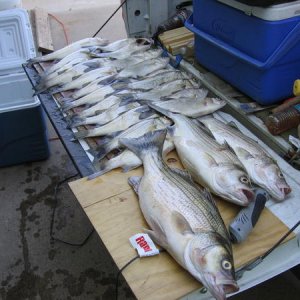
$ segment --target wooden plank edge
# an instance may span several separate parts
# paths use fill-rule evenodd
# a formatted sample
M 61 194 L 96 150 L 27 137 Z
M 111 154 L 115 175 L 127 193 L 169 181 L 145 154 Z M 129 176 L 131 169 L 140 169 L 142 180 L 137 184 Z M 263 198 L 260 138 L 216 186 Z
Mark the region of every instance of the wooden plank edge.
M 35 8 L 34 11 L 35 21 L 36 35 L 36 39 L 38 51 L 45 53 L 49 53 L 54 51 L 53 43 L 50 26 L 49 17 L 48 13 L 44 10 L 40 8 Z

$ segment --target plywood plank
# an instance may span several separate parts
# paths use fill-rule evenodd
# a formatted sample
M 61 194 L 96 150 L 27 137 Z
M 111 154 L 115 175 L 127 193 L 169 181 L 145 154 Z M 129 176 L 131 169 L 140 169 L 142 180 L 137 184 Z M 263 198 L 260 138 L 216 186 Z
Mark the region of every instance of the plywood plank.
M 75 195 L 119 268 L 123 266 L 137 254 L 129 243 L 129 237 L 143 230 L 147 225 L 140 210 L 137 197 L 127 183 L 128 177 L 142 174 L 142 168 L 125 174 L 117 170 L 91 181 L 80 179 L 69 184 Z M 198 289 L 202 286 L 183 269 L 165 252 L 158 256 L 150 258 L 145 258 L 137 260 L 124 271 L 123 275 L 138 299 L 177 299 Z M 272 246 L 288 229 L 284 224 L 269 211 L 265 209 L 253 232 L 245 243 L 233 247 L 235 264 L 237 267 L 242 265 L 262 254 Z M 221 200 L 216 201 L 225 222 L 228 225 L 237 213 L 240 208 Z M 171 166 L 181 166 L 174 151 L 167 158 Z
M 44 10 L 40 8 L 35 8 L 34 10 L 35 20 L 36 40 L 38 51 L 45 53 L 48 53 L 53 51 L 54 50 L 50 26 L 48 13 Z

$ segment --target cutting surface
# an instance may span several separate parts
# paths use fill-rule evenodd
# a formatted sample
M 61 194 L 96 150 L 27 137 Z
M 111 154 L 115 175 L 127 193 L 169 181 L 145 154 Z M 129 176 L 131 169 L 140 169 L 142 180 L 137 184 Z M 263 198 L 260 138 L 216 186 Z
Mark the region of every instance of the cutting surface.
M 114 170 L 107 174 L 90 181 L 85 178 L 70 183 L 70 187 L 117 265 L 120 269 L 137 254 L 129 243 L 129 237 L 148 227 L 139 207 L 138 198 L 126 181 L 129 176 L 140 176 L 144 173 L 142 168 L 137 169 L 125 174 L 118 170 Z M 157 256 L 137 260 L 124 270 L 123 274 L 127 282 L 138 299 L 177 299 L 190 293 L 200 288 L 201 284 L 197 281 L 183 269 L 165 252 Z M 245 243 L 233 247 L 236 268 L 262 254 L 272 246 L 289 229 L 267 209 L 265 209 L 254 230 Z M 237 213 L 239 208 L 219 199 L 217 204 L 227 226 Z M 168 157 L 169 166 L 179 167 L 178 158 L 173 151 Z

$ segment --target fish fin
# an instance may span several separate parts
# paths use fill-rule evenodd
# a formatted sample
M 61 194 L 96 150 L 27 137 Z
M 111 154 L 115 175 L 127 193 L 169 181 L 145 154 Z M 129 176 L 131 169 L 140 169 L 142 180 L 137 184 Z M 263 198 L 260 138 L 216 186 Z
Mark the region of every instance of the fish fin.
M 210 167 L 217 166 L 218 164 L 216 160 L 209 154 L 206 152 L 204 153 L 203 154 L 203 155 L 205 158 L 209 163 Z
M 81 75 L 77 75 L 73 77 L 72 76 L 72 80 L 74 80 L 78 79 Z
M 240 147 L 237 147 L 235 151 L 237 156 L 239 157 L 240 156 L 245 159 L 247 159 L 245 160 L 251 159 L 255 157 L 249 152 L 245 149 Z
M 124 100 L 124 101 L 128 99 L 135 99 L 135 95 L 134 97 L 133 93 L 121 93 L 118 92 L 114 93 L 114 95 L 122 100 Z
M 188 171 L 176 168 L 171 168 L 173 172 L 174 172 L 179 175 L 185 179 L 190 182 L 193 182 L 194 183 L 190 174 Z
M 167 110 L 163 109 L 156 105 L 152 103 L 150 102 L 152 101 L 149 101 L 148 106 L 152 108 L 162 114 L 172 119 L 173 113 Z
M 122 99 L 119 105 L 119 106 L 123 106 L 128 105 L 128 104 L 136 101 L 133 97 L 131 98 L 126 98 Z
M 68 70 L 65 70 L 61 71 L 57 71 L 57 75 L 60 75 L 66 72 Z
M 235 129 L 240 131 L 239 127 L 237 125 L 234 121 L 231 121 L 227 123 L 227 125 Z
M 126 165 L 122 166 L 122 170 L 125 174 L 126 173 L 139 167 L 140 166 L 142 165 L 140 164 L 138 165 Z
M 113 89 L 114 88 L 116 91 L 120 91 L 126 88 L 128 84 L 129 80 L 128 79 L 126 80 L 120 80 L 116 82 L 111 85 Z
M 101 67 L 101 64 L 98 62 L 92 62 L 91 61 L 83 63 L 83 65 L 89 67 L 87 68 L 93 69 Z
M 140 115 L 139 119 L 142 120 L 147 118 L 154 114 L 154 111 L 146 105 L 139 107 L 135 110 L 136 112 L 140 113 Z
M 174 125 L 169 125 L 168 127 L 167 125 L 167 130 L 168 134 L 170 137 L 174 137 L 176 126 Z
M 166 236 L 161 234 L 158 232 L 148 229 L 143 228 L 143 232 L 149 235 L 149 236 L 155 243 L 159 245 L 163 248 L 167 248 L 168 246 Z
M 145 154 L 146 153 L 150 151 L 157 152 L 161 157 L 164 142 L 166 135 L 167 131 L 165 130 L 156 130 L 158 131 L 149 132 L 142 136 L 138 138 L 131 138 L 133 139 L 123 138 L 119 139 L 120 144 L 125 146 L 130 150 L 136 154 L 139 158 L 143 159 L 143 158 Z
M 183 235 L 189 234 L 193 234 L 194 232 L 190 225 L 184 216 L 180 213 L 176 211 L 173 211 L 172 214 L 172 220 L 176 229 Z
M 89 132 L 88 130 L 83 130 L 81 131 L 75 132 L 74 134 L 74 138 L 75 140 L 82 139 L 88 136 Z
M 139 186 L 142 178 L 141 176 L 131 176 L 133 177 L 129 177 L 128 182 L 131 187 L 132 185 L 132 187 L 137 195 L 138 193 Z
M 150 237 L 152 237 L 154 241 L 155 242 L 164 248 L 166 248 L 168 247 L 167 236 L 163 228 L 159 222 L 160 221 L 156 220 L 152 217 L 150 217 L 150 222 L 152 230 L 145 229 L 145 230 L 150 231 Z
M 156 113 L 151 109 L 150 110 L 143 112 L 140 114 L 139 119 L 142 120 L 146 119 L 150 117 Z
M 95 111 L 95 115 L 99 115 L 106 111 L 106 109 L 102 109 L 104 110 L 97 110 Z

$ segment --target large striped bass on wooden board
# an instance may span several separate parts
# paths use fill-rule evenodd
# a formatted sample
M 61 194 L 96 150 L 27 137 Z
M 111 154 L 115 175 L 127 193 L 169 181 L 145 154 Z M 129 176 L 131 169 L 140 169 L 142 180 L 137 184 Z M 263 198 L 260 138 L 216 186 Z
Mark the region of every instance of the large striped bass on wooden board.
M 142 159 L 145 174 L 141 177 L 130 177 L 129 182 L 138 194 L 140 206 L 144 216 L 151 229 L 146 231 L 156 243 L 160 245 L 184 268 L 205 286 L 217 300 L 226 300 L 226 294 L 234 292 L 239 289 L 235 279 L 235 274 L 232 253 L 232 249 L 228 233 L 214 201 L 197 186 L 184 171 L 169 168 L 162 160 L 162 149 L 166 134 L 166 129 L 149 133 L 137 139 L 122 139 L 121 142 Z

